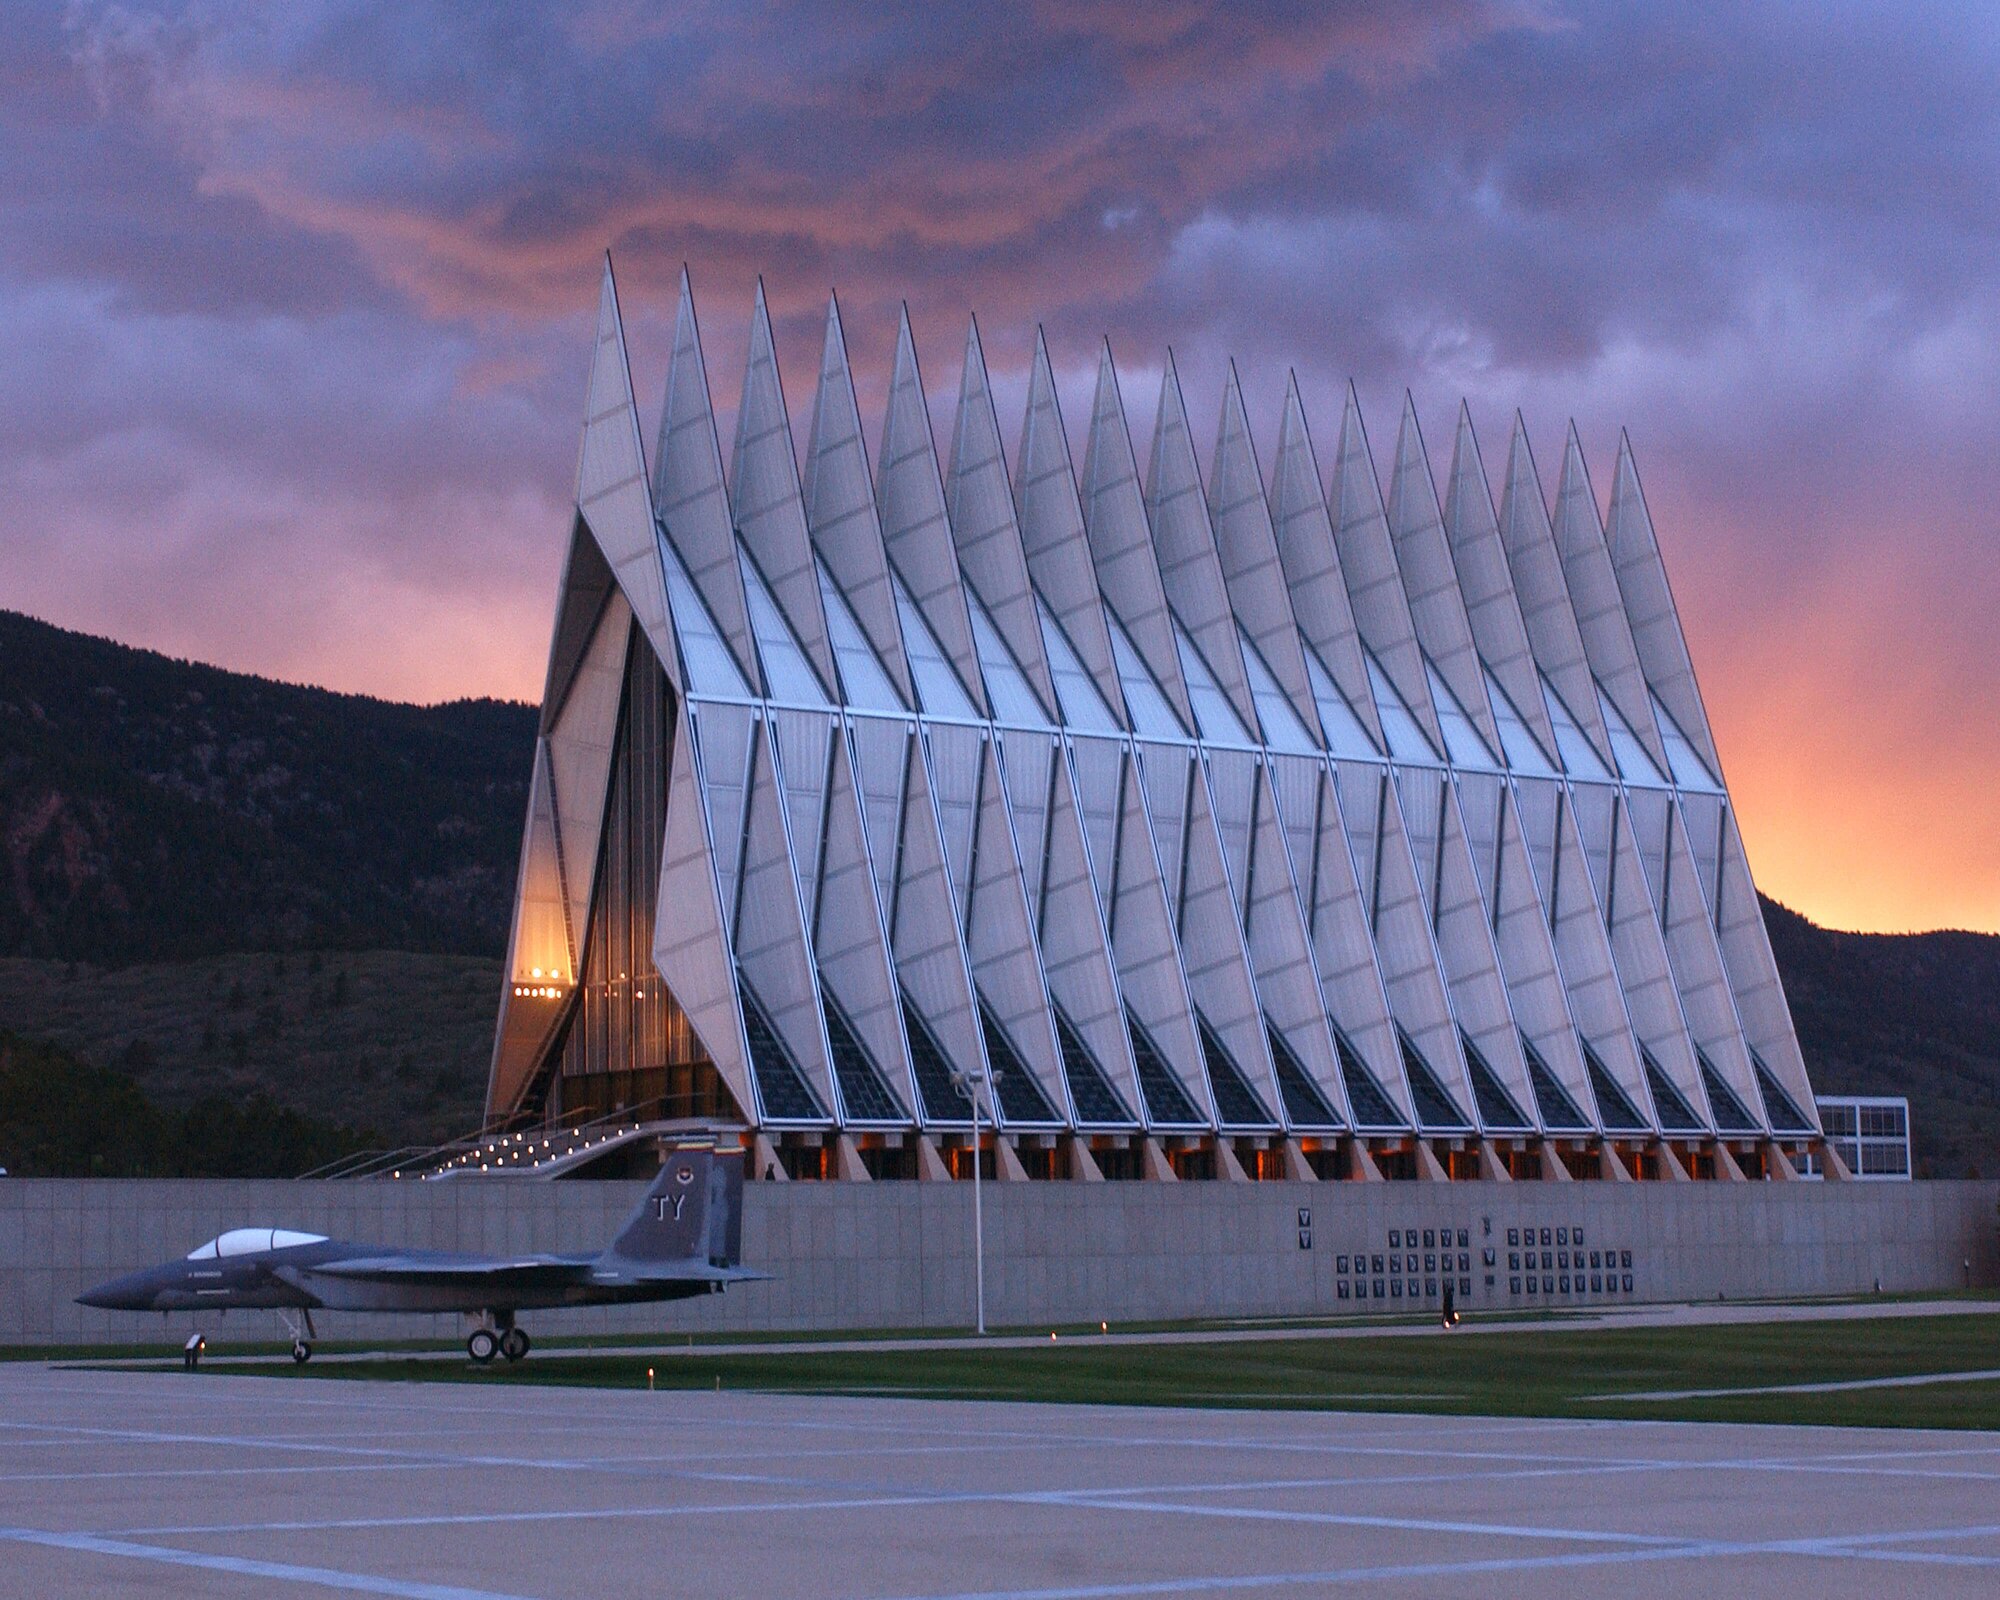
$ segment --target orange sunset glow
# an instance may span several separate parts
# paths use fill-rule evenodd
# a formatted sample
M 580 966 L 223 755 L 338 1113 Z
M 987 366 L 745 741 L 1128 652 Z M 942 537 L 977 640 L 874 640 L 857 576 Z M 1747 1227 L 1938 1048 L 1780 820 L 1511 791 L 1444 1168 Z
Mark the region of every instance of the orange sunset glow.
M 77 4 L 27 7 L 0 83 L 0 505 L 0 606 L 177 655 L 343 690 L 414 701 L 539 694 L 569 509 L 602 250 L 614 252 L 645 422 L 656 419 L 681 265 L 691 268 L 726 442 L 757 275 L 768 291 L 795 428 L 808 409 L 827 291 L 837 289 L 873 447 L 900 304 L 908 303 L 941 431 L 975 311 L 1011 445 L 1037 326 L 1046 331 L 1076 449 L 1101 336 L 1113 341 L 1143 454 L 1151 388 L 1171 346 L 1205 450 L 1233 356 L 1268 470 L 1286 374 L 1296 371 L 1325 466 L 1347 380 L 1356 381 L 1381 474 L 1407 388 L 1441 476 L 1463 396 L 1494 475 L 1519 409 L 1549 488 L 1574 417 L 1603 503 L 1621 427 L 1629 430 L 1760 887 L 1825 926 L 1872 931 L 2000 927 L 2000 139 L 1989 89 L 2000 53 L 1916 12 L 1833 27 L 1781 13 L 1686 22 L 1645 7 L 1394 3 L 1303 30 L 1284 6 L 1041 7 L 1033 27 L 973 8 L 858 16 L 838 37 L 800 29 L 782 6 L 656 17 L 612 4 L 546 9 L 359 6 L 334 23 Z

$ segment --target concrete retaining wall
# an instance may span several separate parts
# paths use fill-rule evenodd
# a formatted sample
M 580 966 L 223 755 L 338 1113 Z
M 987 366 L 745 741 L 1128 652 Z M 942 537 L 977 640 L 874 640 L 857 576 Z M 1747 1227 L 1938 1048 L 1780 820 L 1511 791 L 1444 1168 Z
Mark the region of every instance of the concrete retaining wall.
M 1545 1228 L 1584 1235 L 1583 1250 L 1632 1252 L 1633 1289 L 1557 1292 L 1555 1304 L 1858 1292 L 1928 1290 L 2000 1283 L 1995 1182 L 1622 1184 L 1582 1182 L 1413 1184 L 1214 1183 L 990 1184 L 984 1187 L 990 1324 L 1409 1310 L 1408 1298 L 1375 1300 L 1373 1261 L 1405 1230 L 1466 1232 L 1472 1309 L 1547 1303 L 1552 1297 L 1511 1292 L 1509 1231 Z M 359 1241 L 467 1251 L 592 1251 L 607 1241 L 644 1190 L 633 1183 L 87 1181 L 0 1179 L 0 1342 L 131 1341 L 192 1323 L 77 1307 L 72 1296 L 106 1277 L 179 1254 L 233 1225 L 278 1225 Z M 678 1305 L 523 1315 L 541 1333 L 629 1330 L 890 1328 L 968 1324 L 972 1310 L 971 1188 L 951 1183 L 756 1184 L 746 1188 L 745 1258 L 777 1279 Z M 447 1319 L 322 1317 L 323 1338 L 456 1333 Z M 270 1313 L 239 1313 L 211 1331 L 257 1338 L 276 1336 Z M 1369 1285 L 1368 1301 L 1342 1300 L 1339 1284 Z M 1429 1279 L 1413 1266 L 1384 1282 Z

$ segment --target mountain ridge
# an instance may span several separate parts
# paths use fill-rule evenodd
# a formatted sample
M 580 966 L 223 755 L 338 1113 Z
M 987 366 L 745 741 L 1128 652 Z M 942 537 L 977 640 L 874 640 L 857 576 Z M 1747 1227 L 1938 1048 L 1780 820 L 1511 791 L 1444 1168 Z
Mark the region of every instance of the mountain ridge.
M 145 1072 L 172 1101 L 198 1092 L 210 1077 L 239 1094 L 268 1072 L 275 1099 L 361 1122 L 353 1097 L 285 1085 L 281 1063 L 303 1049 L 318 1073 L 352 1071 L 357 1092 L 374 1077 L 402 1085 L 409 1107 L 381 1130 L 391 1138 L 435 1134 L 441 1119 L 477 1104 L 492 1015 L 475 998 L 485 976 L 445 958 L 490 962 L 496 1002 L 538 710 L 518 702 L 464 700 L 419 707 L 231 672 L 0 612 L 0 958 L 32 961 L 0 984 L 0 1027 L 56 1038 L 100 1065 L 116 1065 L 138 1045 L 159 1059 Z M 1838 933 L 1765 899 L 1765 918 L 1813 1081 L 1821 1093 L 1901 1093 L 1911 1098 L 1921 1165 L 1941 1176 L 2000 1172 L 2000 935 L 1951 930 L 1911 934 Z M 213 974 L 229 957 L 317 952 L 367 954 L 357 972 L 381 972 L 379 998 L 361 1030 L 332 1003 L 306 1004 L 258 1029 L 233 1022 Z M 40 974 L 166 964 L 153 988 L 179 995 L 168 1021 L 137 992 L 146 985 L 93 982 L 94 1007 L 63 1006 Z M 439 1013 L 413 1011 L 433 982 L 394 975 L 396 951 L 419 955 L 457 997 Z M 419 1041 L 420 1061 L 396 1038 L 359 1042 L 370 1029 Z M 280 1010 L 288 979 L 258 978 Z M 183 983 L 170 967 L 200 965 Z
M 420 708 L 240 674 L 57 628 L 17 613 L 0 612 L 0 953 L 77 960 L 188 959 L 256 949 L 381 948 L 493 955 L 504 942 L 536 709 L 483 699 Z

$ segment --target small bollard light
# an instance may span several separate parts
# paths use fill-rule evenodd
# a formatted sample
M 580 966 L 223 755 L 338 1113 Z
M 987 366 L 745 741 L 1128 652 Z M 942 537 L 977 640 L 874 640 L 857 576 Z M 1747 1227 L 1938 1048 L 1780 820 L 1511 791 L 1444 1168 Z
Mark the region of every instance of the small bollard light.
M 1103 1334 L 1108 1334 L 1108 1321 L 1100 1321 L 1100 1332 Z
M 1051 1342 L 1056 1342 L 1057 1338 L 1057 1333 L 1052 1330 L 1050 1334 Z
M 655 1388 L 655 1369 L 649 1366 L 647 1370 L 647 1376 L 649 1392 L 653 1392 Z

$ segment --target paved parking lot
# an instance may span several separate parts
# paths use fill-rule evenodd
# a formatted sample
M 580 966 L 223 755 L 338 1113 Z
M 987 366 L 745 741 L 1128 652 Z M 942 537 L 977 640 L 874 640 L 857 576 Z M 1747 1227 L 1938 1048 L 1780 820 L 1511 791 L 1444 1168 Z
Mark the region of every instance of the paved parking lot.
M 1054 1407 L 876 1399 L 379 1384 L 130 1372 L 90 1373 L 0 1365 L 0 1596 L 362 1593 L 444 1600 L 564 1596 L 947 1597 L 1016 1600 L 1204 1593 L 1536 1596 L 1573 1593 L 1989 1596 L 2000 1591 L 2000 1436 L 1665 1424 Z

